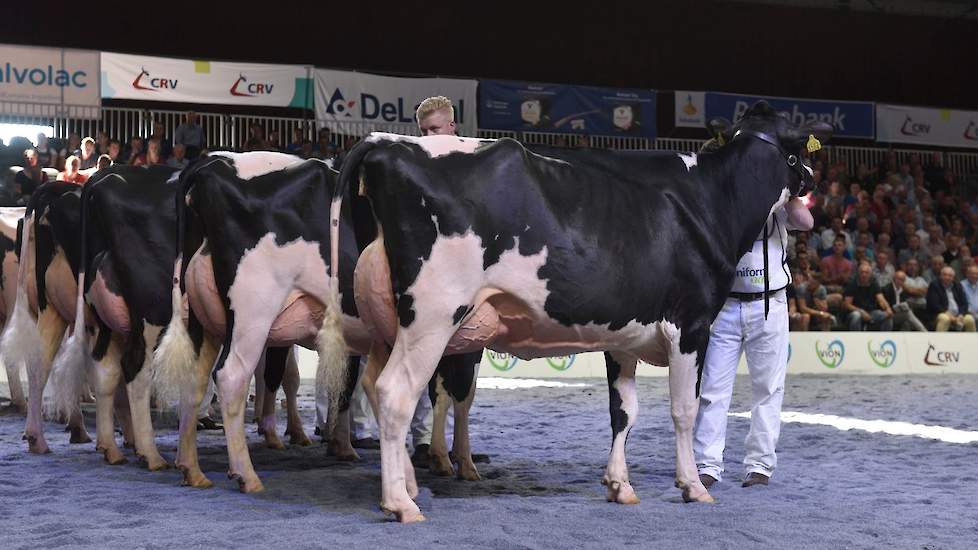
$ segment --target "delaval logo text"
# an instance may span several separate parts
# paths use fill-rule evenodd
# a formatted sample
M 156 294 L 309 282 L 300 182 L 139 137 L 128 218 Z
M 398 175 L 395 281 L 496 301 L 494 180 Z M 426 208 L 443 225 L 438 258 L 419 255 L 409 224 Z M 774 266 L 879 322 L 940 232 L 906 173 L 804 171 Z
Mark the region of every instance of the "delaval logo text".
M 846 113 L 843 113 L 840 107 L 836 106 L 829 112 L 804 112 L 798 104 L 793 104 L 791 110 L 783 110 L 782 113 L 789 117 L 794 124 L 801 125 L 814 122 L 824 122 L 830 124 L 838 131 L 843 132 L 846 130 L 845 123 Z M 735 105 L 734 122 L 739 121 L 750 106 L 749 102 L 741 101 L 737 101 Z
M 887 340 L 878 346 L 873 346 L 872 340 L 867 342 L 867 350 L 872 361 L 880 368 L 888 368 L 894 364 L 896 359 L 897 351 L 895 343 L 891 340 Z
M 548 365 L 556 371 L 566 371 L 572 366 L 577 356 L 573 354 L 566 356 L 550 357 L 546 358 Z
M 51 65 L 40 67 L 18 67 L 7 61 L 0 71 L 0 83 L 17 84 L 28 84 L 36 86 L 54 86 L 63 88 L 68 87 L 84 88 L 88 86 L 87 77 L 87 72 L 82 70 L 73 71 L 57 68 Z
M 924 363 L 930 366 L 956 366 L 960 360 L 961 353 L 956 351 L 939 351 L 933 344 L 929 344 L 927 352 L 925 354 Z
M 271 94 L 274 87 L 274 83 L 264 83 L 248 82 L 248 80 L 244 75 L 239 73 L 239 77 L 233 84 L 230 89 L 231 96 L 246 97 L 255 97 L 255 96 Z
M 931 127 L 930 125 L 922 123 L 914 123 L 910 116 L 907 116 L 906 119 L 901 128 L 901 134 L 909 136 L 915 136 L 926 135 L 930 133 Z
M 335 116 L 353 117 L 358 114 L 361 120 L 382 120 L 387 122 L 410 123 L 415 122 L 414 116 L 417 106 L 405 101 L 404 97 L 398 97 L 394 100 L 385 102 L 373 94 L 361 93 L 359 100 L 348 100 L 338 87 L 331 96 L 326 107 L 326 113 Z M 464 100 L 458 100 L 455 104 L 455 119 L 458 124 L 464 123 Z M 359 102 L 359 113 L 357 113 L 356 108 Z
M 486 356 L 490 364 L 496 369 L 500 371 L 508 371 L 514 368 L 518 361 L 518 358 L 506 353 L 501 353 L 490 350 L 486 350 Z
M 158 91 L 162 89 L 166 89 L 175 90 L 178 86 L 178 79 L 170 79 L 163 77 L 153 77 L 145 68 L 141 68 L 141 71 L 132 84 L 135 89 L 149 91 Z
M 822 364 L 829 368 L 838 368 L 843 362 L 845 354 L 845 348 L 843 343 L 839 340 L 834 340 L 823 348 L 820 344 L 820 341 L 816 341 L 815 347 L 817 356 Z

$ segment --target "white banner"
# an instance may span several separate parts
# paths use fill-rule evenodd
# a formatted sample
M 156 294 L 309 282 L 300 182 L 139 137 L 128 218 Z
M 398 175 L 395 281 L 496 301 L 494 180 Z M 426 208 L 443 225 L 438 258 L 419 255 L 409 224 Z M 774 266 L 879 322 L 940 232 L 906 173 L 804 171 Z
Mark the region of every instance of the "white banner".
M 381 127 L 388 125 L 392 128 L 415 125 L 414 113 L 418 104 L 429 96 L 442 95 L 452 100 L 455 108 L 456 124 L 460 134 L 474 137 L 477 131 L 476 104 L 477 80 L 439 78 L 411 78 L 384 76 L 357 72 L 317 69 L 315 73 L 316 103 L 316 119 L 327 123 L 334 131 L 343 132 L 345 123 L 369 123 Z
M 101 99 L 99 87 L 99 52 L 91 51 L 0 44 L 0 114 L 27 114 L 45 116 L 97 117 Z
M 970 111 L 876 104 L 877 141 L 884 142 L 909 143 L 951 147 L 978 148 L 978 111 Z
M 165 58 L 102 52 L 101 57 L 102 83 L 102 97 L 108 99 L 135 99 L 139 100 L 205 104 L 244 105 L 312 108 L 311 67 L 296 65 L 276 65 Z
M 704 129 L 706 124 L 705 91 L 683 91 L 677 90 L 675 93 L 675 126 Z

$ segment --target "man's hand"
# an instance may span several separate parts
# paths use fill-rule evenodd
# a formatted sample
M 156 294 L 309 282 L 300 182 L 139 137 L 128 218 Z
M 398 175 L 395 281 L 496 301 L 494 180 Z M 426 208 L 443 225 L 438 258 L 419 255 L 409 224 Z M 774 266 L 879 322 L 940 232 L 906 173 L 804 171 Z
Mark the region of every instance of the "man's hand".
M 868 322 L 871 318 L 870 314 L 865 310 L 864 309 L 860 309 L 860 313 L 863 320 Z

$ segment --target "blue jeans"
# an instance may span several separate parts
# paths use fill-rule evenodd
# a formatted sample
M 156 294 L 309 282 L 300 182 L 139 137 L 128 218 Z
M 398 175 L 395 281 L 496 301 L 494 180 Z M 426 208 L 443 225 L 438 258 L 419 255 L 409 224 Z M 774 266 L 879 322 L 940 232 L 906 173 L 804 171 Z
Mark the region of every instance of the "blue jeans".
M 892 331 L 893 321 L 892 317 L 887 317 L 885 312 L 881 310 L 870 310 L 870 321 L 864 321 L 860 311 L 853 311 L 848 314 L 848 325 L 850 331 L 861 331 L 865 330 L 886 331 Z

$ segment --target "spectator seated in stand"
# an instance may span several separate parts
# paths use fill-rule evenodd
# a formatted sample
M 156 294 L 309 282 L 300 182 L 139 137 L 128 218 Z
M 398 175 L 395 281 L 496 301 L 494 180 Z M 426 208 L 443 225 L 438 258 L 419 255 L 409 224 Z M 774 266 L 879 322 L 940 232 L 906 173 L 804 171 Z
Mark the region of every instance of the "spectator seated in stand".
M 813 272 L 806 276 L 802 274 L 803 281 L 796 288 L 798 311 L 808 315 L 810 320 L 809 327 L 814 330 L 821 331 L 827 331 L 831 329 L 835 321 L 833 314 L 829 310 L 827 289 L 821 283 L 819 274 Z
M 85 173 L 82 173 L 80 168 L 81 162 L 78 156 L 72 155 L 66 159 L 65 166 L 65 170 L 59 173 L 57 177 L 57 181 L 63 181 L 67 183 L 72 183 L 81 186 L 87 181 L 88 177 Z
M 894 273 L 891 281 L 883 287 L 883 296 L 890 305 L 893 311 L 893 329 L 899 331 L 903 330 L 926 331 L 926 327 L 919 319 L 908 301 L 912 297 L 908 294 L 906 284 L 907 276 L 904 271 L 899 270 Z
M 188 159 L 186 157 L 186 147 L 182 144 L 176 144 L 173 148 L 172 155 L 166 160 L 166 165 L 181 170 L 187 167 L 189 163 Z
M 810 315 L 799 311 L 798 306 L 796 289 L 795 287 L 796 281 L 803 280 L 803 276 L 796 272 L 792 274 L 792 283 L 786 287 L 786 293 L 789 322 L 789 330 L 794 331 L 808 331 L 810 323 Z
M 80 169 L 85 170 L 96 167 L 98 156 L 96 150 L 95 140 L 90 137 L 85 137 L 81 143 L 80 155 L 78 155 L 80 163 Z
M 872 267 L 867 261 L 859 264 L 856 278 L 847 285 L 844 294 L 845 299 L 844 308 L 847 313 L 847 323 L 850 331 L 876 330 L 881 331 L 887 331 L 892 330 L 893 318 L 893 312 L 883 295 L 879 286 L 872 276 Z
M 852 263 L 844 257 L 845 249 L 845 238 L 841 236 L 836 236 L 832 246 L 832 254 L 821 259 L 819 272 L 822 274 L 822 279 L 830 294 L 834 293 L 836 294 L 841 293 L 843 289 L 848 282 L 852 274 Z
M 969 313 L 969 306 L 967 296 L 962 285 L 954 281 L 954 270 L 949 267 L 945 267 L 940 270 L 939 278 L 930 284 L 927 294 L 927 306 L 928 312 L 934 319 L 933 323 L 935 331 L 944 332 L 951 330 L 958 331 L 975 332 L 976 328 L 974 316 Z
M 47 178 L 40 163 L 36 150 L 30 148 L 23 151 L 23 169 L 16 173 L 14 180 L 14 192 L 17 197 L 17 203 L 21 205 L 25 204 L 37 187 L 46 182 Z

